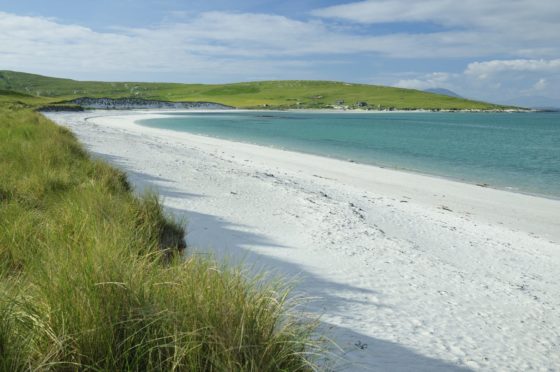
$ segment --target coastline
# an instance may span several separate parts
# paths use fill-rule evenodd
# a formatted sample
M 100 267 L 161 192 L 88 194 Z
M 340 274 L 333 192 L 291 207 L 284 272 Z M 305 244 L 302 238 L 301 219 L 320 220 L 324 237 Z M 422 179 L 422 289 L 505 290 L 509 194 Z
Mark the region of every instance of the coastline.
M 425 172 L 418 170 L 376 163 L 377 162 L 363 162 L 348 158 L 337 157 L 294 149 L 287 149 L 282 147 L 270 146 L 253 142 L 240 141 L 202 134 L 192 134 L 198 137 L 204 137 L 242 144 L 246 144 L 280 150 L 298 154 L 316 156 L 321 158 L 338 160 L 350 164 L 355 163 L 373 167 L 379 169 L 385 169 L 455 182 L 517 194 L 560 201 L 560 195 L 533 192 L 521 189 L 517 187 L 487 183 L 483 179 L 475 181 L 443 174 Z M 212 110 L 197 109 L 188 111 L 176 110 L 171 110 L 167 111 L 161 110 L 135 110 L 135 112 L 142 112 L 146 114 L 150 114 L 155 116 L 143 116 L 138 120 L 166 118 L 170 117 L 165 115 L 171 113 L 222 113 L 226 114 L 231 112 L 248 113 L 256 112 L 265 114 L 271 112 L 277 113 L 286 112 L 317 114 L 349 114 L 347 115 L 367 113 L 374 114 L 382 114 L 430 113 L 436 113 L 431 111 L 423 110 L 416 111 L 412 110 L 406 111 L 383 111 L 339 110 L 309 110 L 305 109 L 295 110 L 258 110 L 246 109 L 224 110 Z M 149 125 L 136 124 L 148 128 L 154 128 Z M 170 131 L 176 133 L 177 131 L 172 130 Z M 473 112 L 466 111 L 468 114 Z
M 412 109 L 372 109 L 350 108 L 335 107 L 331 108 L 289 108 L 273 107 L 243 108 L 231 107 L 217 103 L 211 102 L 190 102 L 156 101 L 165 104 L 169 104 L 170 107 L 163 107 L 146 103 L 143 108 L 141 104 L 136 107 L 124 105 L 116 103 L 109 105 L 102 102 L 108 98 L 97 99 L 100 103 L 89 105 L 77 105 L 81 111 L 94 110 L 122 112 L 120 111 L 149 112 L 171 112 L 185 110 L 192 112 L 227 112 L 231 111 L 244 112 L 287 112 L 320 113 L 369 113 L 373 114 L 380 113 L 443 113 L 517 113 L 548 112 L 544 110 L 526 108 L 498 109 L 427 109 L 422 108 Z M 45 111 L 55 111 L 56 105 L 47 105 Z M 71 111 L 66 106 L 62 106 L 60 112 Z M 64 103 L 75 104 L 78 100 L 63 102 Z M 182 104 L 193 106 L 179 107 Z M 208 108 L 204 108 L 203 105 L 208 105 Z M 171 107 L 176 103 L 177 107 Z
M 188 242 L 201 253 L 212 252 L 221 257 L 237 257 L 287 275 L 302 275 L 298 290 L 305 295 L 320 298 L 309 309 L 323 316 L 323 323 L 344 350 L 348 361 L 382 369 L 405 370 L 414 366 L 432 370 L 446 370 L 467 367 L 482 369 L 517 369 L 551 367 L 560 362 L 553 346 L 558 337 L 560 296 L 556 284 L 560 274 L 560 201 L 472 185 L 424 175 L 254 145 L 144 127 L 134 124 L 134 120 L 159 114 L 112 112 L 84 120 L 92 113 L 48 114 L 52 119 L 73 130 L 92 152 L 125 169 L 136 188 L 156 187 L 164 197 L 169 210 L 188 219 Z

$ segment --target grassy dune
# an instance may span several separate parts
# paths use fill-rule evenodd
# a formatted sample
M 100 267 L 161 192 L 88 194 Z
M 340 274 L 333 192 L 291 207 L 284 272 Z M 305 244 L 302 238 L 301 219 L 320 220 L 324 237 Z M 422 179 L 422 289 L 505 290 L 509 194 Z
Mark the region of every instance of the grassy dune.
M 241 108 L 325 108 L 336 104 L 340 101 L 344 101 L 343 105 L 355 107 L 358 102 L 366 102 L 371 109 L 476 109 L 487 110 L 505 108 L 501 106 L 415 90 L 362 84 L 352 84 L 328 81 L 269 81 L 211 85 L 199 84 L 112 82 L 93 82 L 77 81 L 9 71 L 0 71 L 0 89 L 49 98 L 54 101 L 68 100 L 79 97 L 133 97 L 174 101 L 214 102 Z
M 0 100 L 0 371 L 59 370 L 125 371 L 200 370 L 232 371 L 305 370 L 311 369 L 305 357 L 312 349 L 310 324 L 293 318 L 287 310 L 287 291 L 283 286 L 257 279 L 247 279 L 243 272 L 200 259 L 180 259 L 177 253 L 183 242 L 183 227 L 164 214 L 157 197 L 153 195 L 134 197 L 124 174 L 103 162 L 90 159 L 71 133 L 25 107 L 20 99 L 33 99 L 16 95 Z

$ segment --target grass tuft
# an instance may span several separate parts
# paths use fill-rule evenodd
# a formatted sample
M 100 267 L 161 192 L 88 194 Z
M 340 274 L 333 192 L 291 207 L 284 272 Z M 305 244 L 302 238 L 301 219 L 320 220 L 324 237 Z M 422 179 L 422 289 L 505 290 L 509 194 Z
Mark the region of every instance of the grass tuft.
M 176 370 L 239 371 L 312 370 L 310 357 L 317 349 L 312 335 L 314 325 L 296 314 L 288 297 L 289 290 L 279 282 L 251 277 L 239 269 L 220 265 L 210 260 L 197 258 L 183 259 L 179 252 L 185 248 L 183 227 L 165 214 L 157 196 L 153 194 L 135 197 L 124 174 L 103 162 L 90 159 L 71 133 L 28 109 L 0 103 L 0 371 L 56 370 L 65 371 L 149 371 Z

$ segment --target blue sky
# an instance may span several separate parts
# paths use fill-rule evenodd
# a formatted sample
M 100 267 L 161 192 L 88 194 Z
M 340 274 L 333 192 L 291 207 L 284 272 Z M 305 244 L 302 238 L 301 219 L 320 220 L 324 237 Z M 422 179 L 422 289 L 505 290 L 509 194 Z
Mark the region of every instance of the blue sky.
M 531 100 L 560 106 L 560 21 L 560 6 L 557 0 L 376 0 L 354 1 L 316 0 L 284 1 L 228 0 L 185 1 L 169 0 L 108 0 L 86 1 L 48 0 L 0 1 L 0 68 L 78 79 L 195 82 L 212 83 L 272 79 L 325 79 L 388 85 L 419 89 L 444 87 L 468 97 L 492 101 Z

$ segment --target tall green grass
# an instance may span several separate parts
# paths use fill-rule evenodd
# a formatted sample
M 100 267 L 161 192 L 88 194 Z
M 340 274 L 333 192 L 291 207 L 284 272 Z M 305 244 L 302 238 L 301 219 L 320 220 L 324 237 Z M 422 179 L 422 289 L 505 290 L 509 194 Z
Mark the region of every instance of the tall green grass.
M 286 287 L 280 284 L 248 276 L 238 269 L 218 265 L 212 261 L 194 258 L 183 259 L 178 252 L 183 246 L 183 227 L 166 216 L 156 195 L 134 196 L 124 174 L 102 162 L 90 159 L 71 133 L 33 112 L 15 105 L 0 104 L 0 371 L 50 370 L 71 371 L 163 371 L 167 370 L 242 371 L 313 370 L 309 357 L 315 350 L 312 333 L 313 324 L 293 315 Z

